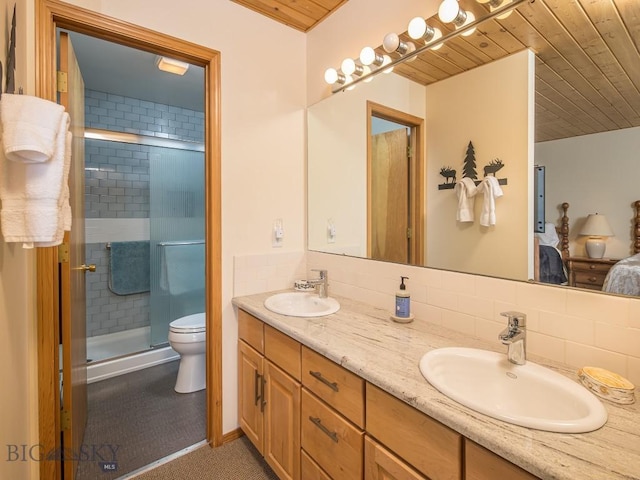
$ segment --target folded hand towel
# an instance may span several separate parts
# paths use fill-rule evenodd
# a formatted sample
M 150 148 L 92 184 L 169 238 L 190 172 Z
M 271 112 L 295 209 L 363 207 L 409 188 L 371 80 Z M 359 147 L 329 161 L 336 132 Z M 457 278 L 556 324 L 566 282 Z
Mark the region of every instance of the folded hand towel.
M 0 102 L 0 115 L 3 131 L 2 138 L 5 156 L 12 161 L 28 163 L 37 163 L 49 161 L 54 154 L 56 139 L 61 123 L 61 119 L 64 112 L 64 107 L 56 103 L 33 96 L 4 94 Z
M 0 181 L 0 199 L 2 203 L 2 210 L 0 214 L 0 221 L 4 238 L 8 242 L 34 242 L 41 246 L 51 246 L 59 244 L 63 233 L 59 228 L 61 221 L 61 207 L 63 203 L 70 160 L 70 149 L 66 147 L 69 140 L 68 132 L 69 120 L 68 114 L 64 113 L 61 119 L 55 144 L 55 151 L 50 161 L 42 163 L 22 163 L 7 161 L 4 155 L 0 155 L 2 177 Z M 4 152 L 3 144 L 0 153 Z
M 478 187 L 478 192 L 484 193 L 484 198 L 482 210 L 480 218 L 480 224 L 484 226 L 496 225 L 495 202 L 495 198 L 501 197 L 503 193 L 498 180 L 493 175 L 488 175 L 483 180 Z
M 456 217 L 456 220 L 460 222 L 474 222 L 474 201 L 473 197 L 477 194 L 477 188 L 474 181 L 468 177 L 464 177 L 455 186 L 455 190 L 458 197 L 458 205 Z

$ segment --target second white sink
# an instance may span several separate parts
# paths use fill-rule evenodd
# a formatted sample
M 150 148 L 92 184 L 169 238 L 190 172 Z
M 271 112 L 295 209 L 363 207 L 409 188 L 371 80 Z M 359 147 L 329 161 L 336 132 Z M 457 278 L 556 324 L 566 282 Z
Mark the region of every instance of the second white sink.
M 286 292 L 273 295 L 267 298 L 264 303 L 265 307 L 272 312 L 284 315 L 300 317 L 315 317 L 329 315 L 338 311 L 340 307 L 338 301 L 331 297 L 321 298 L 315 293 L 299 292 Z
M 554 432 L 581 433 L 596 430 L 607 422 L 607 413 L 601 402 L 583 386 L 558 373 L 529 361 L 524 365 L 516 365 L 509 362 L 506 355 L 479 349 L 453 347 L 432 350 L 423 356 L 419 366 L 422 374 L 434 387 L 447 396 L 471 409 L 506 422 L 526 427 Z

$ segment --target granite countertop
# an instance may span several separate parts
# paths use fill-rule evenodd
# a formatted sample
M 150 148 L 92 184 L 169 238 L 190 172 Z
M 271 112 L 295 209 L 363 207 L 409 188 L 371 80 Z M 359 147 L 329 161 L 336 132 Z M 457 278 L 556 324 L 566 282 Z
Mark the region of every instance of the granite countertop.
M 446 425 L 456 431 L 542 479 L 564 479 L 569 480 L 640 479 L 640 406 L 636 403 L 625 407 L 602 401 L 608 413 L 608 422 L 597 431 L 579 434 L 555 433 L 536 430 L 509 424 L 474 411 L 441 394 L 425 380 L 418 368 L 420 358 L 430 349 L 454 346 L 470 347 L 502 352 L 506 351 L 502 344 L 483 341 L 418 319 L 408 324 L 397 324 L 390 320 L 388 311 L 346 298 L 335 296 L 342 306 L 337 313 L 324 317 L 304 318 L 279 315 L 266 309 L 263 303 L 273 292 L 233 298 L 233 304 L 263 321 Z M 577 380 L 576 369 L 529 355 L 530 360 Z

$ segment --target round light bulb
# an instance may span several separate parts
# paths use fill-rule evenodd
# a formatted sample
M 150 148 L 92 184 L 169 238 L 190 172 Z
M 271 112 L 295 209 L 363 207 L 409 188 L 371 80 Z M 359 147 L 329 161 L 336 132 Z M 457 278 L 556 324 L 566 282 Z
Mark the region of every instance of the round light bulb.
M 467 13 L 466 11 L 467 17 L 467 18 L 463 26 L 467 25 L 475 21 L 475 16 L 472 12 L 468 11 Z M 476 30 L 475 26 L 473 29 L 468 30 L 461 34 L 463 36 L 469 36 L 473 34 Z
M 458 2 L 458 0 L 444 0 L 441 4 L 438 11 L 438 15 L 441 21 L 445 23 L 449 23 L 453 21 L 458 16 L 460 9 Z
M 441 38 L 442 38 L 442 33 L 440 29 L 434 27 L 434 35 L 431 41 L 432 42 L 436 41 Z M 443 46 L 443 42 L 435 44 L 435 45 L 429 49 L 433 50 L 437 50 L 439 49 Z
M 365 65 L 370 65 L 374 62 L 376 54 L 375 55 L 375 50 L 371 47 L 366 47 L 362 48 L 359 58 L 362 64 Z
M 396 51 L 400 45 L 400 41 L 399 36 L 395 33 L 390 33 L 384 36 L 383 43 L 383 48 L 387 53 L 391 53 Z
M 409 55 L 410 54 L 416 50 L 416 47 L 414 43 L 412 42 L 408 42 L 406 43 L 407 47 L 407 51 L 406 51 L 405 55 Z M 417 57 L 418 56 L 414 56 L 406 60 L 408 62 L 413 62 Z
M 421 17 L 414 17 L 409 23 L 407 32 L 410 37 L 415 40 L 421 39 L 425 34 L 427 26 L 425 19 Z
M 356 66 L 354 60 L 350 58 L 345 58 L 347 59 L 344 59 L 341 65 L 341 69 L 344 74 L 348 76 L 352 75 L 355 71 L 356 70 Z
M 338 78 L 338 73 L 336 69 L 332 68 L 328 68 L 325 72 L 324 76 L 325 82 L 331 85 L 335 84 L 337 82 Z
M 383 58 L 383 63 L 381 68 L 383 68 L 387 65 L 390 64 L 392 60 L 391 59 L 388 55 L 384 55 Z M 392 66 L 383 70 L 383 73 L 387 74 L 392 72 L 394 67 Z
M 368 83 L 372 81 L 373 80 L 373 76 L 370 75 L 371 71 L 371 68 L 367 66 L 363 66 L 363 72 L 362 76 L 365 77 L 364 82 L 364 83 Z

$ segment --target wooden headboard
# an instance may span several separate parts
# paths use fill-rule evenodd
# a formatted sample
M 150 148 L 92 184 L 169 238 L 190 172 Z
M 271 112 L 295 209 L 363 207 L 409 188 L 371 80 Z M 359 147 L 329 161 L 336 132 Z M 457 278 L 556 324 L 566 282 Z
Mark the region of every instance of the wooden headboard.
M 559 227 L 555 227 L 560 238 L 559 249 L 561 253 L 562 259 L 565 264 L 568 260 L 570 255 L 569 250 L 569 219 L 567 215 L 569 204 L 566 202 L 561 205 L 563 213 L 561 219 L 561 223 Z
M 567 261 L 569 257 L 569 219 L 567 215 L 569 204 L 565 202 L 561 205 L 563 213 L 561 219 L 561 223 L 559 227 L 555 227 L 560 238 L 559 248 L 561 252 L 563 261 Z M 640 200 L 634 202 L 634 207 L 635 211 L 633 219 L 633 250 L 634 254 L 640 253 Z
M 634 203 L 635 208 L 634 225 L 634 253 L 640 253 L 640 200 Z

